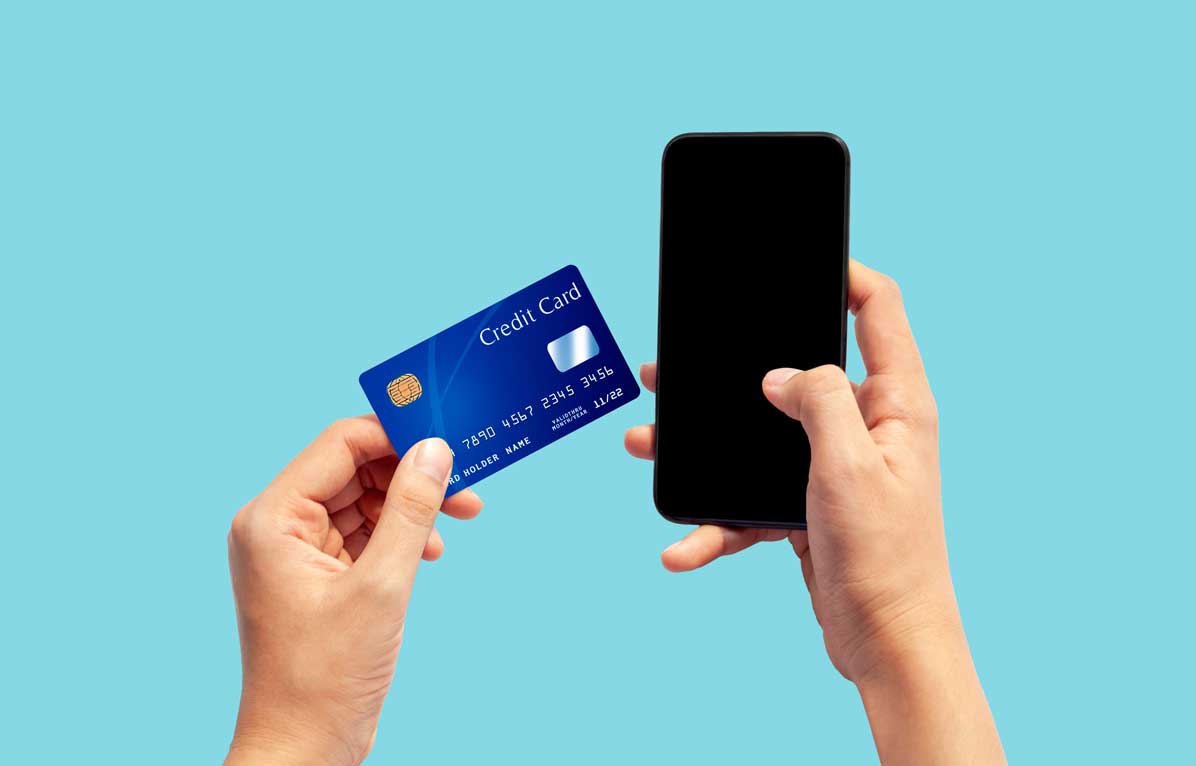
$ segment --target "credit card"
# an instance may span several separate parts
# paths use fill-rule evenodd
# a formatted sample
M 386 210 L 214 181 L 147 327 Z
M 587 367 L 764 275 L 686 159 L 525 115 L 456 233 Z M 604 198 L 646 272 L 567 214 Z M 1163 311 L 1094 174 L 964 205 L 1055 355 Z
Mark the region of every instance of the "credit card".
M 641 391 L 577 267 L 567 266 L 361 374 L 358 380 L 399 456 L 417 441 L 434 436 L 445 439 L 454 452 L 454 463 L 447 494 L 451 495 L 537 451 L 635 399 Z

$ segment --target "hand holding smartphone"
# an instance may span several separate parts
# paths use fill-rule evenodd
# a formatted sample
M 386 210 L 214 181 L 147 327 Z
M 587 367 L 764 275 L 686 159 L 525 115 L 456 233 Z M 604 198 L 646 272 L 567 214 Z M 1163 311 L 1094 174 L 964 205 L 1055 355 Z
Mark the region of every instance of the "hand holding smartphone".
M 811 368 L 827 364 L 845 365 L 849 172 L 849 154 L 842 140 L 829 133 L 711 133 L 679 135 L 668 144 L 663 157 L 654 500 L 661 515 L 675 522 L 804 529 L 810 452 L 803 426 L 776 409 L 763 396 L 761 382 L 767 371 L 780 367 Z M 717 462 L 717 474 L 753 477 L 748 485 L 707 480 Z

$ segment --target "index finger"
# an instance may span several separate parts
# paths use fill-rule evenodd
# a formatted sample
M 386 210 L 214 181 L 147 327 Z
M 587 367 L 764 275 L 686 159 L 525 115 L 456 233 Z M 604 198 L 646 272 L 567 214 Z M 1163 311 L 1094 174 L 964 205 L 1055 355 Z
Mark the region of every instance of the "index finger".
M 296 493 L 305 498 L 322 503 L 332 498 L 348 484 L 362 465 L 394 453 L 388 437 L 374 415 L 341 419 L 333 423 L 285 467 L 270 485 L 270 489 Z
M 661 555 L 662 564 L 671 572 L 691 571 L 706 565 L 718 558 L 734 554 L 760 542 L 769 542 L 784 539 L 789 531 L 780 529 L 746 528 L 732 528 L 706 524 L 699 527 L 665 549 Z
M 849 290 L 848 301 L 850 309 L 856 317 L 855 332 L 868 376 L 891 374 L 924 376 L 922 361 L 909 324 L 900 290 L 895 280 L 852 259 L 849 266 Z

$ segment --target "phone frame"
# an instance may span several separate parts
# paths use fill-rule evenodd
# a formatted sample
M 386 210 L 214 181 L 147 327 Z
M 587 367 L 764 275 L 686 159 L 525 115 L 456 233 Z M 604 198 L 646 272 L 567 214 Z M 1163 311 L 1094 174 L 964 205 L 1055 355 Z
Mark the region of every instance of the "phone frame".
M 664 220 L 664 164 L 673 145 L 687 139 L 720 138 L 829 138 L 840 147 L 844 158 L 844 175 L 842 279 L 840 349 L 838 365 L 845 370 L 846 364 L 847 320 L 850 208 L 851 156 L 846 142 L 836 134 L 824 131 L 756 131 L 752 132 L 687 132 L 675 136 L 665 145 L 661 160 L 661 200 L 659 236 L 657 354 L 657 393 L 655 405 L 655 421 L 659 423 L 659 382 L 661 369 L 659 363 L 663 334 L 663 312 L 659 309 L 662 305 L 664 260 L 663 224 Z M 659 499 L 657 461 L 653 454 L 653 502 L 658 513 L 668 521 L 679 524 L 709 524 L 732 527 L 794 529 L 800 530 L 807 529 L 807 523 L 685 517 L 673 515 L 662 509 Z

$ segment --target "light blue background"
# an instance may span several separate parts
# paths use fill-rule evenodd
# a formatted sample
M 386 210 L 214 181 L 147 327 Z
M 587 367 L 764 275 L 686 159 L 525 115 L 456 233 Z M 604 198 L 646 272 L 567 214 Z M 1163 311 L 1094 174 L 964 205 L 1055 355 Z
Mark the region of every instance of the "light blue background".
M 0 11 L 0 396 L 5 520 L 2 745 L 4 762 L 218 762 L 232 730 L 239 683 L 238 649 L 225 558 L 225 532 L 232 514 L 329 421 L 367 408 L 355 378 L 367 367 L 568 262 L 579 263 L 630 361 L 654 356 L 659 154 L 670 136 L 688 130 L 826 129 L 840 133 L 853 149 L 852 254 L 900 278 L 941 409 L 945 499 L 954 573 L 976 660 L 1010 753 L 1017 763 L 1176 763 L 1189 748 L 1192 710 L 1192 435 L 1193 141 L 1191 15 L 1160 5 L 1007 3 L 969 10 L 958 4 L 711 4 L 466 5 L 7 2 Z M 656 556 L 681 531 L 651 510 L 650 468 L 622 454 L 622 429 L 652 416 L 648 397 L 479 486 L 489 506 L 475 523 L 442 522 L 448 553 L 420 574 L 402 659 L 372 761 L 379 763 L 868 763 L 876 759 L 856 694 L 827 663 L 795 560 L 784 546 L 756 549 L 686 577 L 666 574 Z M 720 445 L 711 445 L 709 474 L 717 475 Z

